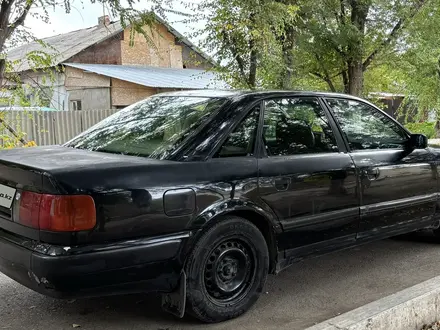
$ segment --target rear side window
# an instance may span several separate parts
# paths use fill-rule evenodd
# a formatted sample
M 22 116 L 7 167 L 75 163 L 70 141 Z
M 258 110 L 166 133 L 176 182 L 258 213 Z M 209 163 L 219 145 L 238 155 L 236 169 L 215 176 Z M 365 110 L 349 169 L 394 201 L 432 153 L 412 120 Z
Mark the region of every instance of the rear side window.
M 260 111 L 260 106 L 256 106 L 228 137 L 216 157 L 236 157 L 253 156 L 254 152 L 258 122 Z
M 269 100 L 265 102 L 265 110 L 263 134 L 263 140 L 268 156 L 277 156 L 320 153 L 333 152 L 338 152 L 338 148 L 336 143 L 334 134 L 330 126 L 327 118 L 317 99 L 313 98 L 286 98 Z
M 81 149 L 111 153 L 146 157 L 158 159 L 171 159 L 174 152 L 183 146 L 184 141 L 207 122 L 211 117 L 226 101 L 225 99 L 187 96 L 163 96 L 159 94 L 134 104 L 116 113 L 95 125 L 69 142 L 65 146 Z
M 349 143 L 351 150 L 380 149 L 402 149 L 408 138 L 404 130 L 397 124 L 387 116 L 371 106 L 367 104 L 353 100 L 341 99 L 326 99 L 331 108 L 341 128 Z

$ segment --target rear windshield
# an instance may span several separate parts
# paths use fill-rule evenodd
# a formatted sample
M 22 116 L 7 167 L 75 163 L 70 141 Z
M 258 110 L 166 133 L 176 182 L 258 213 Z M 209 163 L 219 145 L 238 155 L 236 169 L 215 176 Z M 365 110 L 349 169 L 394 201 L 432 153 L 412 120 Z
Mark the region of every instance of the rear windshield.
M 147 99 L 125 108 L 97 124 L 67 143 L 65 146 L 82 149 L 112 153 L 140 156 L 158 159 L 167 159 L 182 143 L 190 134 L 199 127 L 224 103 L 225 99 L 218 98 L 171 96 L 156 96 Z

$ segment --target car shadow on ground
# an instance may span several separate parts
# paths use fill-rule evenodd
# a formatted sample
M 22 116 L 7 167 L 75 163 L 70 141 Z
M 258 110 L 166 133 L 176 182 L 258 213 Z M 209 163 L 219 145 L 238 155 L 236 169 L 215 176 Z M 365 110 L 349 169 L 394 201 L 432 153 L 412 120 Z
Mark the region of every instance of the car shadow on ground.
M 415 242 L 427 244 L 440 244 L 440 237 L 435 237 L 431 230 L 423 230 L 399 236 L 398 236 L 391 238 L 393 240 Z
M 277 329 L 294 322 L 295 326 L 288 329 L 300 329 L 352 309 L 428 279 L 439 275 L 440 259 L 437 255 L 439 241 L 430 233 L 420 232 L 345 250 L 301 262 L 275 276 L 269 276 L 265 291 L 255 306 L 247 313 L 238 319 L 215 325 L 210 325 L 208 329 Z M 124 329 L 170 330 L 175 329 L 207 329 L 206 325 L 187 315 L 182 320 L 162 311 L 160 306 L 161 300 L 159 294 L 116 296 L 65 301 L 48 298 L 35 293 L 9 281 L 4 288 L 0 282 L 0 290 L 4 303 L 0 302 L 0 319 L 12 325 L 9 329 L 18 329 L 29 328 L 50 330 L 71 329 L 73 324 L 81 325 L 81 329 L 109 330 Z M 13 317 L 16 308 L 21 316 Z M 362 292 L 361 296 L 352 292 Z
M 78 300 L 71 304 L 71 312 L 81 315 L 91 314 L 95 312 L 106 314 L 107 310 L 111 316 L 115 311 L 119 318 L 126 318 L 130 319 L 147 320 L 152 323 L 159 324 L 171 324 L 177 321 L 181 327 L 199 327 L 203 328 L 206 327 L 193 317 L 187 315 L 182 319 L 178 319 L 172 315 L 163 312 L 160 306 L 161 298 L 159 294 L 152 294 L 148 295 L 137 295 L 119 296 Z M 414 233 L 398 236 L 387 241 L 399 241 L 405 244 L 411 244 L 415 243 L 426 244 L 439 244 L 439 239 L 435 237 L 430 231 L 423 231 Z M 270 288 L 271 293 L 282 295 L 287 294 L 300 294 L 302 289 L 307 291 L 307 286 L 294 288 L 292 287 L 283 289 L 279 288 L 276 282 L 278 276 L 269 276 L 267 288 Z M 334 253 L 304 261 L 306 265 L 313 266 L 313 264 L 320 264 L 319 270 L 325 269 L 325 264 L 336 254 L 341 254 L 352 253 L 348 250 Z M 363 271 L 363 265 L 360 261 L 358 266 L 352 267 L 345 272 L 347 277 L 357 277 L 357 273 Z M 291 268 L 282 273 L 282 277 L 288 277 L 290 272 L 293 277 L 298 277 L 295 270 Z M 320 282 L 320 276 L 314 275 L 317 281 Z M 374 262 L 379 266 L 381 263 L 380 259 Z M 356 250 L 363 249 L 362 247 L 357 247 L 351 250 Z M 263 298 L 260 304 L 266 304 Z M 162 328 L 157 329 L 169 329 L 166 327 Z M 388 251 L 393 253 L 398 251 Z M 342 263 L 343 260 L 338 258 Z

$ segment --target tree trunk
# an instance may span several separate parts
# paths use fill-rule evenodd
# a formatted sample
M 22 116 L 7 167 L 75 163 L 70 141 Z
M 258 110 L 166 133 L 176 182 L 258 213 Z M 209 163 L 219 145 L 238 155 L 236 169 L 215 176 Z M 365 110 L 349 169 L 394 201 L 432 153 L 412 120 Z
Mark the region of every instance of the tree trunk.
M 250 58 L 249 75 L 248 84 L 251 89 L 254 89 L 256 86 L 256 81 L 257 61 L 257 52 L 254 46 L 251 47 Z M 252 44 L 253 46 L 253 41 Z
M 293 55 L 291 51 L 288 51 L 290 52 L 284 54 L 284 64 L 285 66 L 282 78 L 281 85 L 282 89 L 287 90 L 292 89 L 293 68 L 294 62 Z
M 281 40 L 282 44 L 282 48 L 284 64 L 284 68 L 283 73 L 281 79 L 281 88 L 287 90 L 292 89 L 292 83 L 294 62 L 293 49 L 295 42 L 295 32 L 293 26 L 288 26 L 285 30 L 285 37 Z
M 347 94 L 349 93 L 349 80 L 347 71 L 343 71 L 342 74 L 344 89 L 344 93 Z
M 356 29 L 357 37 L 357 42 L 353 43 L 349 49 L 350 56 L 348 62 L 348 91 L 350 95 L 361 96 L 363 91 L 364 76 L 363 73 L 364 71 L 363 58 L 365 50 L 364 47 L 365 27 L 368 14 L 370 7 L 370 2 L 362 0 L 350 0 L 351 12 L 351 22 Z
M 257 57 L 257 51 L 255 41 L 251 35 L 251 37 L 249 43 L 250 56 L 249 61 L 249 69 L 248 84 L 251 89 L 254 89 L 256 86 L 257 66 L 258 68 Z M 255 14 L 252 13 L 250 16 L 250 20 L 253 27 L 255 23 Z
M 355 96 L 361 96 L 363 91 L 364 76 L 363 71 L 363 64 L 361 60 L 355 60 L 357 61 L 352 61 L 349 63 L 348 74 L 348 93 Z

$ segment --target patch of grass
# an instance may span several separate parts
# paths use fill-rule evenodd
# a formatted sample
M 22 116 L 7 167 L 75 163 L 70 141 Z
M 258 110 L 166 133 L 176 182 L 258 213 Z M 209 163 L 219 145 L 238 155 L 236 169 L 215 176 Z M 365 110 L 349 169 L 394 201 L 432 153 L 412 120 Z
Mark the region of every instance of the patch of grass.
M 417 133 L 426 135 L 429 139 L 435 138 L 436 136 L 435 123 L 429 122 L 425 122 L 423 123 L 408 123 L 404 126 L 412 133 Z

